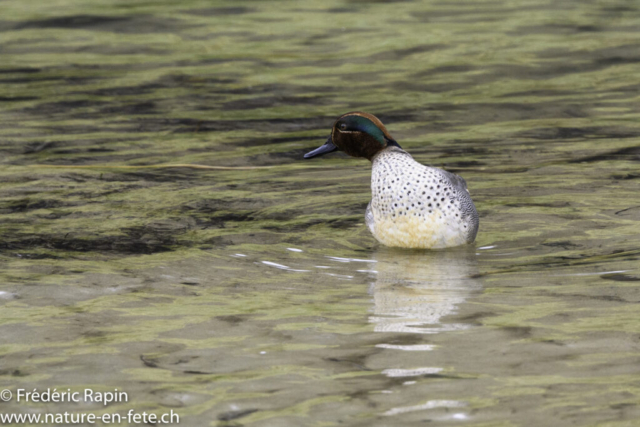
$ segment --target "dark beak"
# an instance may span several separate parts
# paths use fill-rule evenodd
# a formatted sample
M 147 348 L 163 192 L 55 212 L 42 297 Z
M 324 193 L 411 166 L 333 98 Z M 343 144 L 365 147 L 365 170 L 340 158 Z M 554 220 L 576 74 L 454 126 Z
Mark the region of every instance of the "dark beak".
M 331 136 L 327 140 L 324 145 L 304 155 L 304 159 L 308 159 L 319 156 L 336 151 L 338 148 L 333 144 Z

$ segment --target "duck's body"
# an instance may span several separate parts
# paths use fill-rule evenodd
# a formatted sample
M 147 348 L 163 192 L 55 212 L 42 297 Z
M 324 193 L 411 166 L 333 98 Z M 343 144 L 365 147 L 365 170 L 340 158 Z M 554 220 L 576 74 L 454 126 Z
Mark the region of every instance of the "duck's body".
M 387 246 L 411 248 L 445 248 L 473 242 L 478 230 L 478 216 L 463 179 L 458 176 L 437 168 L 425 166 L 415 161 L 410 154 L 397 147 L 391 146 L 379 152 L 372 160 L 372 177 L 371 181 L 372 199 L 367 208 L 365 217 L 366 223 L 373 236 L 381 243 Z
M 381 243 L 388 246 L 410 248 L 442 248 L 456 246 L 474 242 L 478 230 L 479 218 L 463 178 L 440 169 L 426 166 L 417 162 L 393 140 L 382 123 L 374 116 L 367 113 L 353 112 L 341 116 L 334 125 L 331 136 L 323 146 L 307 154 L 304 158 L 310 158 L 340 149 L 350 155 L 357 157 L 364 157 L 372 161 L 372 199 L 367 208 L 365 216 L 366 223 L 373 236 Z

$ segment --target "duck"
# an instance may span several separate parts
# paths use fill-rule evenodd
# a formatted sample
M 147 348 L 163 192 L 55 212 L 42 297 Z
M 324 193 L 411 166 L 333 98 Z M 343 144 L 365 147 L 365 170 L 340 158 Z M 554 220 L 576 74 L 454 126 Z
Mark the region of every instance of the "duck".
M 341 115 L 334 123 L 329 137 L 322 146 L 304 155 L 306 160 L 340 150 L 350 156 L 368 159 L 372 164 L 371 187 L 371 199 L 365 212 L 365 222 L 373 237 L 383 245 L 391 247 L 425 249 L 441 249 L 474 243 L 479 227 L 479 217 L 466 183 L 462 177 L 442 169 L 421 164 L 399 145 L 379 119 L 370 113 L 355 111 Z

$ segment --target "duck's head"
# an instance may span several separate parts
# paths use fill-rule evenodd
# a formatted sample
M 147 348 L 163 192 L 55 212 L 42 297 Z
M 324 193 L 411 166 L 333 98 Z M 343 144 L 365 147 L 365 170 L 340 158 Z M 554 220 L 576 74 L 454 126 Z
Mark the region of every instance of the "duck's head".
M 385 127 L 380 120 L 371 114 L 362 112 L 350 112 L 339 117 L 334 124 L 332 130 L 331 134 L 324 145 L 304 155 L 305 159 L 316 157 L 338 150 L 340 150 L 353 157 L 363 157 L 370 160 L 380 151 L 390 146 L 394 146 L 399 147 L 398 143 L 392 138 Z

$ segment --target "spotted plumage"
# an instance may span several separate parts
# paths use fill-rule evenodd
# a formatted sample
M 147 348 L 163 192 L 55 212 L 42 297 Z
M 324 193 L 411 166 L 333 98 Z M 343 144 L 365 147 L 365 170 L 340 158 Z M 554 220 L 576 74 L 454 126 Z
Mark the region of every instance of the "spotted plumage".
M 372 178 L 371 183 L 372 199 L 367 208 L 365 216 L 366 223 L 373 236 L 381 243 L 388 246 L 411 248 L 442 248 L 456 246 L 474 242 L 478 230 L 479 218 L 463 178 L 440 169 L 422 165 L 414 160 L 410 154 L 400 148 L 381 122 L 374 116 L 367 113 L 353 112 L 339 117 L 332 130 L 332 134 L 323 146 L 307 154 L 304 158 L 310 158 L 340 149 L 350 155 L 357 157 L 364 157 L 372 161 Z

